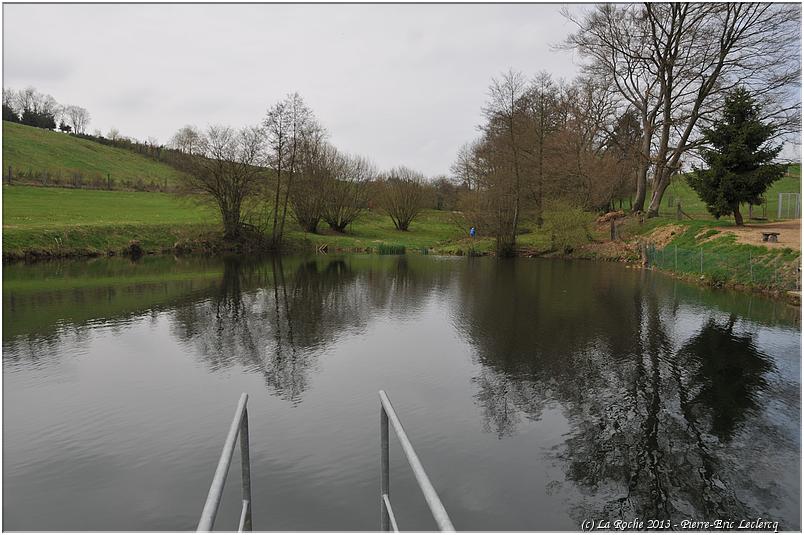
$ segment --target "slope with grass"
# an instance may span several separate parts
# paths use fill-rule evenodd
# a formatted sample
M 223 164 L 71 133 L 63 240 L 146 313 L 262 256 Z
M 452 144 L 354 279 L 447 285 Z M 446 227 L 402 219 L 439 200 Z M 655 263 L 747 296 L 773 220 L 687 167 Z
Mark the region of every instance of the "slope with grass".
M 8 167 L 12 167 L 12 176 L 27 181 L 54 185 L 72 184 L 77 174 L 85 185 L 94 181 L 105 184 L 109 174 L 117 187 L 137 184 L 167 186 L 175 184 L 181 176 L 179 171 L 172 167 L 128 150 L 112 147 L 63 133 L 3 121 L 3 181 L 7 181 Z
M 196 203 L 191 199 L 160 193 L 131 192 L 32 187 L 28 186 L 3 186 L 3 258 L 14 258 L 29 256 L 70 256 L 100 254 L 122 251 L 133 240 L 138 240 L 147 251 L 158 251 L 171 247 L 178 242 L 196 239 L 200 236 L 211 235 L 218 233 L 217 215 L 210 207 Z
M 14 186 L 5 185 L 3 189 L 3 256 L 8 259 L 29 256 L 69 256 L 120 253 L 133 240 L 137 240 L 146 252 L 159 252 L 172 249 L 178 242 L 192 248 L 204 243 L 213 244 L 221 237 L 220 217 L 215 209 L 192 198 L 160 193 L 132 192 Z M 292 245 L 310 250 L 325 246 L 330 250 L 376 250 L 382 245 L 400 245 L 411 251 L 448 246 L 457 242 L 467 233 L 452 221 L 451 212 L 426 210 L 413 223 L 409 231 L 401 232 L 394 229 L 391 219 L 382 213 L 367 211 L 342 234 L 322 229 L 319 234 L 307 234 L 291 224 L 287 234 Z
M 665 193 L 660 210 L 660 214 L 670 216 L 675 215 L 676 205 L 679 201 L 684 212 L 696 218 L 713 218 L 706 209 L 706 205 L 688 185 L 684 176 L 680 175 L 672 180 Z M 801 193 L 801 163 L 789 166 L 787 174 L 772 185 L 766 193 L 767 204 L 764 210 L 764 217 L 771 221 L 777 218 L 778 193 Z M 753 207 L 753 217 L 763 217 L 763 211 L 763 207 Z M 743 205 L 740 210 L 745 219 L 748 220 L 748 205 Z

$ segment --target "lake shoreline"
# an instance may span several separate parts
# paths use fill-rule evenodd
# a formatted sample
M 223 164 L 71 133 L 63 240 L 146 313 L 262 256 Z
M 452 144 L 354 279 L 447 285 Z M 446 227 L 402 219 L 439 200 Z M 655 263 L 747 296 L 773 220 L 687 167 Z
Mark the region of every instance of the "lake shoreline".
M 108 257 L 126 257 L 135 260 L 144 256 L 195 256 L 218 257 L 232 255 L 258 257 L 277 252 L 266 246 L 264 240 L 258 238 L 244 239 L 236 243 L 226 242 L 212 229 L 182 229 L 171 232 L 150 232 L 147 227 L 141 226 L 132 235 L 143 236 L 144 240 L 130 239 L 124 246 L 117 239 L 115 245 L 104 250 L 90 247 L 62 247 L 60 241 L 54 240 L 55 248 L 25 248 L 8 250 L 3 248 L 3 264 L 35 263 L 59 260 L 73 260 Z M 564 255 L 556 251 L 524 247 L 517 249 L 515 257 L 526 258 L 558 258 L 622 264 L 628 269 L 648 269 L 702 287 L 758 294 L 796 306 L 800 306 L 800 296 L 791 294 L 790 287 L 763 287 L 740 283 L 728 278 L 716 281 L 702 275 L 696 275 L 655 267 L 642 267 L 638 242 L 592 242 L 579 247 Z M 289 240 L 282 255 L 307 254 L 380 254 L 372 247 L 321 246 L 306 238 L 302 240 Z M 450 244 L 407 251 L 403 254 L 432 254 L 442 256 L 495 256 L 493 252 L 484 250 L 477 251 L 461 242 L 455 242 Z M 165 237 L 177 238 L 171 243 Z M 323 234 L 315 236 L 327 237 Z

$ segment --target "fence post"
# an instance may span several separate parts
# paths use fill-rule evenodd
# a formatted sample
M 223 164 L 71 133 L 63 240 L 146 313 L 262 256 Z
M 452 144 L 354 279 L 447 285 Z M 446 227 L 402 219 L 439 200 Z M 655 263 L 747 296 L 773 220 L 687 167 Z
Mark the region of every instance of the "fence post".
M 107 173 L 107 189 L 109 190 L 113 189 L 111 187 L 111 180 L 110 173 Z
M 9 165 L 8 170 L 8 184 L 11 185 L 12 183 L 12 167 L 13 166 Z
M 381 513 L 381 524 L 380 531 L 386 532 L 390 530 L 390 520 L 389 513 L 386 506 L 384 496 L 389 494 L 389 425 L 388 416 L 383 405 L 381 404 L 380 416 L 381 446 L 381 493 L 380 497 Z
M 778 196 L 777 215 L 777 219 L 781 220 L 782 208 L 782 193 L 780 192 L 779 191 Z
M 701 246 L 700 251 L 700 272 L 702 275 L 703 271 L 703 250 Z

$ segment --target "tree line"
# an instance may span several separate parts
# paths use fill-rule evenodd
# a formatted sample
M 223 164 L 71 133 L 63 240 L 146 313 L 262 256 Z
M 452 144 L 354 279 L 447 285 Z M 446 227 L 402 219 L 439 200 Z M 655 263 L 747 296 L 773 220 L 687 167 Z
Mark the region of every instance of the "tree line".
M 58 129 L 63 132 L 73 132 L 77 134 L 83 134 L 88 126 L 91 118 L 89 113 L 85 108 L 75 105 L 63 105 L 58 103 L 52 95 L 40 93 L 35 87 L 28 87 L 21 90 L 8 89 L 4 88 L 2 96 L 2 120 L 50 130 Z
M 778 141 L 800 128 L 800 98 L 795 91 L 800 79 L 800 6 L 787 4 L 731 3 L 725 4 L 647 3 L 643 4 L 604 4 L 585 11 L 579 16 L 563 13 L 578 28 L 559 47 L 577 53 L 583 60 L 581 74 L 572 81 L 556 81 L 545 71 L 531 78 L 511 69 L 491 82 L 478 138 L 462 148 L 453 166 L 453 177 L 465 187 L 459 205 L 466 216 L 496 238 L 498 255 L 512 254 L 524 219 L 543 225 L 545 205 L 563 203 L 589 210 L 611 209 L 616 200 L 633 197 L 632 211 L 657 216 L 665 190 L 682 168 L 702 163 L 712 146 L 711 127 L 722 118 L 726 98 L 742 90 L 750 96 L 758 119 L 770 127 L 763 142 Z
M 368 208 L 375 207 L 387 213 L 398 231 L 405 231 L 430 200 L 453 197 L 443 179 L 441 189 L 433 188 L 421 172 L 404 167 L 380 171 L 369 158 L 340 151 L 329 141 L 327 131 L 298 93 L 291 93 L 268 108 L 264 118 L 259 124 L 243 128 L 215 125 L 202 129 L 189 125 L 177 130 L 168 146 L 178 155 L 177 164 L 185 173 L 185 187 L 192 192 L 201 192 L 217 206 L 223 223 L 225 240 L 240 240 L 249 230 L 267 238 L 270 248 L 281 249 L 289 224 L 295 224 L 308 233 L 318 233 L 325 224 L 332 232 L 344 233 Z

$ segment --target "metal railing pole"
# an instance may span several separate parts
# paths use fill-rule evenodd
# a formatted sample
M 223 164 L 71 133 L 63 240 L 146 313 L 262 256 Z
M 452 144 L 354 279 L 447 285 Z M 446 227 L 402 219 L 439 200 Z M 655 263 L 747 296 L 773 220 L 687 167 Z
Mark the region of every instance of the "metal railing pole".
M 380 418 L 381 450 L 381 491 L 380 496 L 381 514 L 380 531 L 386 532 L 390 530 L 390 518 L 386 498 L 389 494 L 389 479 L 390 475 L 389 458 L 389 422 L 387 412 L 381 403 Z
M 250 465 L 250 450 L 248 420 L 248 411 L 245 407 L 243 414 L 240 427 L 241 465 L 242 491 L 242 496 L 244 512 L 244 521 L 241 527 L 241 531 L 252 531 L 252 505 L 251 488 Z
M 382 404 L 385 409 L 388 419 L 393 426 L 397 436 L 418 484 L 422 492 L 440 531 L 454 532 L 455 529 L 435 489 L 429 479 L 420 461 L 385 392 L 380 389 L 379 394 Z
M 248 399 L 248 395 L 244 392 L 239 400 L 234 419 L 230 427 L 213 479 L 201 516 L 197 529 L 197 531 L 211 531 L 213 527 L 217 512 L 221 499 L 226 478 L 234 451 L 235 445 L 241 426 L 242 419 Z

